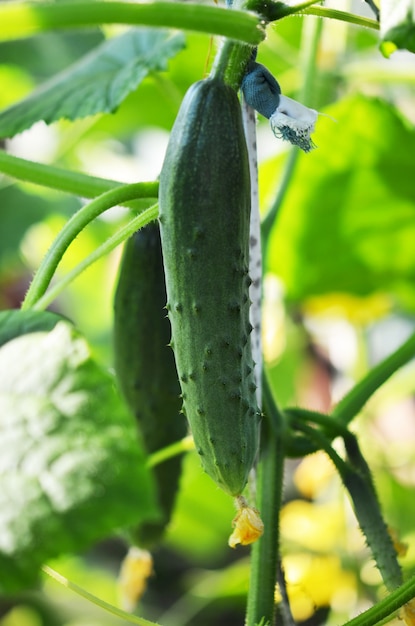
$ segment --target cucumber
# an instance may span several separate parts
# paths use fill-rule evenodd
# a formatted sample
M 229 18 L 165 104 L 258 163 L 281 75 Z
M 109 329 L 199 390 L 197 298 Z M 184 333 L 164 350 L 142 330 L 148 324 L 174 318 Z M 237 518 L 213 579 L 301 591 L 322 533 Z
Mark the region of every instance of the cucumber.
M 259 414 L 255 396 L 254 365 L 251 352 L 249 312 L 249 271 L 250 173 L 240 105 L 235 91 L 217 78 L 196 82 L 187 92 L 172 130 L 160 177 L 159 198 L 159 216 L 168 300 L 167 308 L 172 328 L 172 343 L 182 391 L 183 410 L 189 422 L 203 468 L 220 487 L 232 496 L 241 495 L 258 450 Z
M 181 406 L 180 391 L 173 354 L 168 346 L 171 332 L 165 309 L 166 293 L 158 223 L 152 223 L 134 234 L 126 243 L 120 267 L 114 300 L 114 326 L 113 331 L 114 365 L 120 389 L 136 419 L 146 450 L 150 453 L 162 448 L 182 438 L 187 432 L 186 421 L 180 413 Z M 162 518 L 158 522 L 142 524 L 131 532 L 138 546 L 150 548 L 160 540 L 171 516 L 181 471 L 181 455 L 158 465 L 153 468 Z

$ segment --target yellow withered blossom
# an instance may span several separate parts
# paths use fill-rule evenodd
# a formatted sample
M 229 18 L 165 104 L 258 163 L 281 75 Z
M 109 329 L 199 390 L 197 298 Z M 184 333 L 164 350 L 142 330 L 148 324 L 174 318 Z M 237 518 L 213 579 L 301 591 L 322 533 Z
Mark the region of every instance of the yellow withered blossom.
M 244 498 L 241 496 L 236 499 L 236 505 L 239 510 L 232 523 L 234 530 L 229 539 L 228 543 L 230 547 L 234 548 L 237 544 L 248 545 L 254 542 L 262 536 L 264 528 L 263 522 L 260 517 L 259 511 L 253 507 L 250 507 Z

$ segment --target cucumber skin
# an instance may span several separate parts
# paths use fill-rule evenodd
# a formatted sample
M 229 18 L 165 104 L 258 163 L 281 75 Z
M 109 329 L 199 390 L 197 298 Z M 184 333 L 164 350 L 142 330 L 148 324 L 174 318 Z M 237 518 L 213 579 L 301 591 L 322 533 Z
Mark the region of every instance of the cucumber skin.
M 207 79 L 194 84 L 187 92 L 172 130 L 160 178 L 159 197 L 159 216 L 168 300 L 167 308 L 172 327 L 172 343 L 183 396 L 183 410 L 189 422 L 203 468 L 220 487 L 233 496 L 241 495 L 258 451 L 259 413 L 255 397 L 254 367 L 251 352 L 249 313 L 249 288 L 251 281 L 248 274 L 249 255 L 250 187 L 249 164 L 239 101 L 234 90 L 217 79 Z
M 147 452 L 151 453 L 179 440 L 187 434 L 187 424 L 180 412 L 181 407 L 180 390 L 173 354 L 168 345 L 171 332 L 165 309 L 166 293 L 158 223 L 152 223 L 130 237 L 125 244 L 114 300 L 114 329 L 113 333 L 114 365 L 120 389 L 136 419 Z M 158 521 L 144 523 L 130 531 L 137 545 L 150 548 L 160 540 L 170 519 L 181 473 L 182 456 L 177 456 L 154 467 L 153 471 L 162 518 Z

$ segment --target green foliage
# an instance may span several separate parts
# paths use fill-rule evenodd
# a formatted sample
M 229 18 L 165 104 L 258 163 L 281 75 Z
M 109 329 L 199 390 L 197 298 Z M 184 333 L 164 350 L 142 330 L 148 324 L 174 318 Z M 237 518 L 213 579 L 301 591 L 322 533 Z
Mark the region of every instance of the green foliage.
M 24 41 L 2 43 L 1 92 L 0 136 L 12 136 L 42 119 L 55 124 L 48 130 L 43 124 L 9 142 L 1 156 L 0 205 L 0 307 L 20 306 L 31 275 L 36 274 L 21 310 L 0 312 L 0 592 L 0 625 L 106 623 L 105 615 L 91 612 L 91 602 L 126 622 L 172 626 L 242 623 L 247 594 L 246 626 L 270 626 L 273 622 L 276 564 L 281 558 L 288 594 L 281 612 L 288 619 L 291 606 L 296 621 L 319 624 L 323 618 L 341 623 L 363 603 L 376 602 L 372 608 L 353 619 L 348 626 L 371 626 L 385 619 L 414 597 L 414 579 L 400 585 L 400 568 L 393 553 L 413 540 L 413 410 L 392 403 L 400 385 L 400 398 L 411 403 L 415 335 L 397 347 L 395 333 L 382 335 L 382 353 L 395 352 L 370 369 L 372 341 L 366 322 L 379 329 L 369 296 L 387 295 L 380 314 L 405 312 L 412 327 L 415 297 L 413 152 L 415 147 L 413 116 L 413 74 L 408 53 L 382 58 L 377 46 L 386 57 L 397 49 L 413 51 L 414 16 L 411 2 L 381 1 L 380 21 L 326 7 L 251 0 L 248 10 L 206 3 L 62 1 L 0 3 L 0 42 L 36 35 Z M 211 67 L 237 88 L 252 46 L 259 44 L 258 57 L 277 77 L 283 92 L 321 111 L 314 138 L 318 148 L 306 156 L 287 153 L 259 116 L 260 172 L 262 210 L 274 207 L 265 229 L 264 352 L 271 387 L 264 386 L 259 463 L 244 495 L 260 508 L 266 532 L 250 553 L 225 548 L 234 512 L 231 499 L 202 471 L 196 451 L 185 454 L 175 511 L 153 555 L 155 571 L 138 611 L 152 620 L 126 615 L 116 605 L 115 576 L 132 529 L 158 517 L 153 471 L 168 485 L 172 448 L 162 446 L 182 435 L 170 428 L 168 416 L 147 460 L 134 420 L 118 393 L 111 370 L 112 301 L 119 257 L 114 248 L 138 228 L 157 217 L 157 181 L 114 189 L 119 180 L 141 180 L 158 176 L 166 139 L 188 86 L 205 77 Z M 223 224 L 237 214 L 228 198 L 233 164 L 227 161 L 234 137 L 221 104 L 215 134 L 197 125 L 192 139 L 199 152 L 179 169 L 173 193 L 191 198 L 207 216 L 217 216 L 209 251 L 219 270 L 210 277 L 207 263 L 201 263 L 191 285 L 214 298 L 219 275 L 229 269 L 222 251 L 233 244 L 237 228 L 224 232 Z M 163 369 L 152 362 L 159 348 L 142 321 L 136 322 L 125 318 L 126 376 L 139 344 L 141 365 L 148 363 L 146 392 Z M 174 269 L 186 258 L 180 251 L 191 228 L 187 207 L 179 206 L 184 235 L 173 241 L 168 262 Z M 338 469 L 324 487 L 311 486 L 322 449 Z M 92 590 L 101 600 L 51 569 L 46 561 L 60 556 L 56 569 L 69 568 L 65 554 L 77 553 L 80 566 L 62 572 Z M 351 367 L 332 354 L 345 334 L 357 353 Z M 66 587 L 61 596 L 55 587 L 25 592 L 38 583 L 41 569 Z M 162 284 L 150 271 L 148 253 L 137 276 L 141 288 Z M 286 466 L 287 505 L 282 500 L 283 464 L 291 453 L 303 475 L 304 487 L 291 463 Z M 224 329 L 217 305 L 206 338 L 216 340 Z M 368 581 L 364 574 L 373 555 L 384 580 Z M 336 384 L 359 380 L 334 408 Z M 67 609 L 68 589 L 89 600 L 89 612 L 75 602 Z M 353 500 L 356 521 L 345 508 L 340 475 Z M 215 413 L 221 433 L 228 432 L 228 410 Z M 352 447 L 351 420 L 357 420 L 361 449 Z M 105 192 L 71 219 L 82 197 L 94 197 Z M 135 312 L 142 314 L 147 294 L 136 291 Z M 411 549 L 402 569 L 406 580 L 415 563 Z M 302 518 L 288 506 L 297 499 L 310 516 Z M 340 331 L 314 311 L 341 318 Z M 155 392 L 154 405 L 166 407 L 164 389 Z M 122 202 L 142 214 L 107 209 Z M 367 547 L 355 537 L 355 520 L 364 531 Z M 213 203 L 206 200 L 218 179 L 221 189 Z M 226 358 L 218 351 L 215 371 L 223 372 Z M 349 442 L 343 451 L 331 442 L 336 435 Z M 395 592 L 376 603 L 384 584 Z M 88 272 L 82 271 L 105 254 L 107 259 Z M 58 313 L 34 311 L 52 303 Z M 190 346 L 196 335 L 180 328 Z M 218 297 L 224 302 L 234 288 L 234 283 Z M 388 535 L 390 522 L 404 538 Z M 223 47 L 210 35 L 227 35 Z M 39 81 L 44 84 L 14 106 Z M 362 316 L 352 328 L 354 306 Z M 335 527 L 335 541 L 330 545 L 328 527 Z M 406 364 L 407 377 L 392 376 Z M 153 26 L 126 31 L 125 25 Z M 107 178 L 86 176 L 80 168 Z M 104 584 L 95 571 L 107 571 Z M 184 293 L 189 299 L 189 281 L 184 280 Z M 183 133 L 194 119 L 183 119 Z M 320 341 L 321 326 L 330 339 Z M 204 170 L 195 177 L 199 158 Z M 369 1 L 376 18 L 378 3 Z M 285 591 L 279 571 L 279 594 Z M 28 149 L 37 131 L 41 138 Z M 188 449 L 180 441 L 175 452 Z M 283 17 L 302 11 L 303 17 Z
M 401 0 L 397 2 L 393 0 L 381 0 L 381 32 L 382 36 L 381 49 L 384 55 L 388 58 L 396 49 L 405 49 L 415 53 L 415 8 L 412 0 Z
M 49 124 L 62 118 L 73 120 L 100 113 L 113 112 L 130 92 L 134 91 L 144 78 L 151 72 L 165 70 L 168 59 L 184 47 L 184 40 L 182 34 L 146 29 L 134 29 L 103 43 L 74 65 L 62 72 L 33 92 L 24 100 L 3 111 L 0 115 L 0 137 L 10 137 L 28 128 L 40 119 Z
M 156 513 L 152 485 L 132 419 L 116 392 L 112 378 L 92 359 L 86 342 L 68 323 L 60 321 L 53 330 L 32 332 L 10 340 L 0 348 L 0 410 L 2 417 L 1 429 L 0 562 L 2 573 L 1 592 L 11 592 L 33 584 L 44 561 L 63 552 L 79 550 L 106 536 L 113 528 L 132 524 Z M 41 317 L 34 325 L 33 314 L 18 314 L 18 320 L 11 314 L 1 321 L 5 324 L 4 333 L 14 334 L 17 322 L 25 329 L 29 326 L 41 326 Z M 49 316 L 45 315 L 45 325 L 49 324 Z
M 60 320 L 62 322 L 62 317 L 52 312 L 43 312 L 29 311 L 25 313 L 18 310 L 0 311 L 0 347 L 9 341 L 19 336 L 35 332 L 52 330 Z
M 338 102 L 327 110 L 330 117 L 320 117 L 315 138 L 318 148 L 310 158 L 301 158 L 292 184 L 287 193 L 272 236 L 269 268 L 283 279 L 289 300 L 299 301 L 313 295 L 341 292 L 363 295 L 377 291 L 392 294 L 413 310 L 415 306 L 414 278 L 415 274 L 415 258 L 413 240 L 415 233 L 413 220 L 414 212 L 415 190 L 412 182 L 413 162 L 412 155 L 415 149 L 415 132 L 394 107 L 381 100 L 357 95 Z

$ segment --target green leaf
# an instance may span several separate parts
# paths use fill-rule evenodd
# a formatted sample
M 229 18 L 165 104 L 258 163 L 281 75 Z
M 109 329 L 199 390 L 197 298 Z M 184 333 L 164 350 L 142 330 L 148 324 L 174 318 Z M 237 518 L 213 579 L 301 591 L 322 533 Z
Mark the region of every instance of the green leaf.
M 308 155 L 300 155 L 299 163 L 271 237 L 269 262 L 271 270 L 282 278 L 289 299 L 298 301 L 310 296 L 333 293 L 346 293 L 362 296 L 378 291 L 391 294 L 411 308 L 415 309 L 415 223 L 414 219 L 415 189 L 413 182 L 413 155 L 415 151 L 415 131 L 390 104 L 377 99 L 356 96 L 337 103 L 326 112 L 333 118 L 319 117 L 315 138 L 318 148 Z
M 406 49 L 415 53 L 415 6 L 412 0 L 381 0 L 381 8 L 380 12 L 381 22 L 381 35 L 382 39 L 381 46 L 381 50 L 385 57 L 389 57 L 396 49 Z
M 0 569 L 3 573 L 0 582 L 0 592 L 12 592 L 34 583 L 43 562 L 64 552 L 79 551 L 115 531 L 157 514 L 153 497 L 153 486 L 137 436 L 135 423 L 116 392 L 113 379 L 92 360 L 87 344 L 67 322 L 59 322 L 52 331 L 27 334 L 10 341 L 0 348 L 0 483 Z
M 9 341 L 21 335 L 32 333 L 38 331 L 48 331 L 53 329 L 59 321 L 63 320 L 62 316 L 48 311 L 41 312 L 35 311 L 8 310 L 0 312 L 0 347 Z
M 133 29 L 102 44 L 78 62 L 46 83 L 23 100 L 0 113 L 0 137 L 10 137 L 28 128 L 37 121 L 43 120 L 48 124 L 63 118 L 73 120 L 104 112 L 113 112 L 150 72 L 165 70 L 168 59 L 178 53 L 184 46 L 184 38 L 182 34 L 163 30 L 145 29 Z

